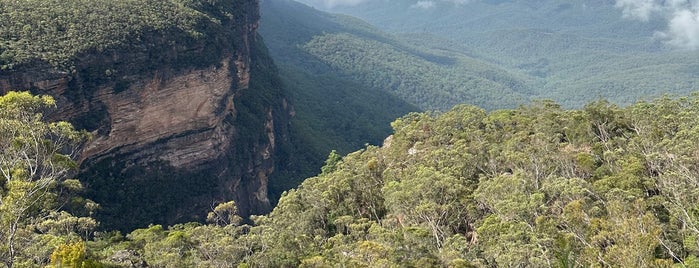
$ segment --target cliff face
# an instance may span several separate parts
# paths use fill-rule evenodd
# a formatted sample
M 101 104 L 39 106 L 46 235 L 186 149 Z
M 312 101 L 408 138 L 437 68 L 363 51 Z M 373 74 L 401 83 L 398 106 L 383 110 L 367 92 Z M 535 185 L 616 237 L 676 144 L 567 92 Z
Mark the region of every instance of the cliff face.
M 254 0 L 239 0 L 232 4 L 237 10 L 232 19 L 222 21 L 220 34 L 202 39 L 177 39 L 178 33 L 151 34 L 144 41 L 144 45 L 97 52 L 86 52 L 76 58 L 74 71 L 60 72 L 43 63 L 30 64 L 9 72 L 0 73 L 0 92 L 16 89 L 31 89 L 37 93 L 54 95 L 59 107 L 52 117 L 69 121 L 93 133 L 93 139 L 85 145 L 80 156 L 81 171 L 78 176 L 86 185 L 89 197 L 101 204 L 103 208 L 98 216 L 105 228 L 128 229 L 154 223 L 168 224 L 201 219 L 217 203 L 232 199 L 236 201 L 242 214 L 263 213 L 271 209 L 267 194 L 267 179 L 278 164 L 278 148 L 287 138 L 291 110 L 276 79 L 276 71 L 257 35 L 258 2 Z

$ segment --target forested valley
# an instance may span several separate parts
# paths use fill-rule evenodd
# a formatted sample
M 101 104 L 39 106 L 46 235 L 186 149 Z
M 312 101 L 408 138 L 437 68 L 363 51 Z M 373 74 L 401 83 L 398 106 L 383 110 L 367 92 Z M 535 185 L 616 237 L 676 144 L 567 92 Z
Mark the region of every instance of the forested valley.
M 456 104 L 467 102 L 487 109 L 510 108 L 527 101 L 539 99 L 552 99 L 568 108 L 579 108 L 589 102 L 602 98 L 624 105 L 661 96 L 665 93 L 687 95 L 697 88 L 699 74 L 697 40 L 684 35 L 673 36 L 665 21 L 686 11 L 696 10 L 696 3 L 685 1 L 672 6 L 667 1 L 583 1 L 573 2 L 562 0 L 524 1 L 515 0 L 447 1 L 417 1 L 405 0 L 383 1 L 354 1 L 362 4 L 342 6 L 343 1 L 299 0 L 305 3 L 315 3 L 318 10 L 351 15 L 364 20 L 348 19 L 346 15 L 335 15 L 334 19 L 325 18 L 324 25 L 341 24 L 345 29 L 316 31 L 312 39 L 297 43 L 308 53 L 335 67 L 339 72 L 369 83 L 380 83 L 383 88 L 424 109 L 446 110 Z M 682 24 L 688 27 L 675 30 L 695 35 L 697 27 L 693 20 Z M 277 6 L 290 5 L 290 1 L 272 1 L 263 5 Z M 288 8 L 280 16 L 292 16 L 297 9 Z M 339 3 L 329 7 L 317 3 Z M 312 27 L 302 27 L 303 32 L 309 32 Z
M 699 77 L 695 50 L 674 49 L 639 37 L 662 22 L 652 19 L 644 26 L 629 26 L 608 3 L 585 1 L 598 19 L 579 27 L 573 14 L 584 7 L 559 1 L 475 1 L 467 13 L 456 0 L 452 9 L 438 9 L 451 1 L 432 2 L 437 8 L 402 1 L 329 8 L 362 17 L 380 28 L 349 15 L 327 13 L 293 1 L 273 0 L 258 1 L 185 0 L 147 1 L 0 1 L 0 110 L 0 267 L 699 267 L 699 93 L 694 93 Z M 153 121 L 143 114 L 160 112 L 149 101 L 195 109 L 194 116 L 162 113 Z M 93 158 L 84 155 L 125 128 L 128 140 Z M 180 129 L 169 136 L 148 136 L 141 125 L 164 124 L 161 119 Z M 531 24 L 550 25 L 551 29 L 531 29 L 525 7 L 536 8 L 536 15 L 557 14 Z M 443 27 L 466 15 L 476 30 Z M 493 19 L 497 12 L 509 13 L 510 23 Z M 188 91 L 224 86 L 201 96 Z M 255 208 L 254 200 L 273 206 L 267 211 Z M 404 15 L 415 20 L 414 26 L 400 24 Z M 594 38 L 588 28 L 607 29 Z M 446 31 L 454 31 L 461 39 L 447 38 Z M 177 96 L 175 103 L 157 91 Z M 202 97 L 210 102 L 187 106 Z M 146 117 L 131 126 L 122 122 Z M 111 118 L 125 109 L 127 117 Z M 154 140 L 140 144 L 140 135 Z M 7 88 L 14 84 L 29 85 L 25 88 Z M 416 16 L 427 9 L 433 16 Z M 125 150 L 137 144 L 135 153 Z

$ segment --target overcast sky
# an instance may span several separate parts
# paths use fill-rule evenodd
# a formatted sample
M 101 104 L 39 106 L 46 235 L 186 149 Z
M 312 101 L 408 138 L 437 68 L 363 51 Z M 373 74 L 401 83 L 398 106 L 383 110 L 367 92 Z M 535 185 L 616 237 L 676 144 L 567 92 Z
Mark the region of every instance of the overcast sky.
M 644 23 L 653 18 L 659 18 L 665 20 L 667 24 L 665 30 L 657 32 L 653 35 L 668 45 L 683 49 L 699 49 L 699 0 L 616 0 L 616 8 L 620 9 L 623 17 L 627 19 L 638 21 L 638 23 Z M 379 0 L 301 0 L 306 3 L 322 9 L 329 9 L 340 6 L 355 6 L 370 1 L 381 1 Z M 428 9 L 433 7 L 440 2 L 452 2 L 458 5 L 462 5 L 476 0 L 414 0 L 413 8 L 423 8 Z

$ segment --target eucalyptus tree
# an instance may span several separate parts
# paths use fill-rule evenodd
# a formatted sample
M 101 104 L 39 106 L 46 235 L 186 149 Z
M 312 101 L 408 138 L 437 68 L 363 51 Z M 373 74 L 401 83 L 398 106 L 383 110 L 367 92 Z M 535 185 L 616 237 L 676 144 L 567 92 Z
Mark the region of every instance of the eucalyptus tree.
M 7 267 L 12 267 L 19 258 L 32 242 L 31 236 L 39 228 L 41 221 L 50 218 L 51 213 L 58 210 L 63 195 L 56 189 L 80 188 L 79 181 L 69 179 L 69 175 L 77 166 L 73 160 L 79 146 L 88 137 L 87 133 L 75 130 L 72 125 L 66 122 L 47 122 L 42 112 L 55 106 L 55 101 L 49 96 L 34 96 L 27 92 L 10 92 L 0 98 L 0 240 L 0 259 Z

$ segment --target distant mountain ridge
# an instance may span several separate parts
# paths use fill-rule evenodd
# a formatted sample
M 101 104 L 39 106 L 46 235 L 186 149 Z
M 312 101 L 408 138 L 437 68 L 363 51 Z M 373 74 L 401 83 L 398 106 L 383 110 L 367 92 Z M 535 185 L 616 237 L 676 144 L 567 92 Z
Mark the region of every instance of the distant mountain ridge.
M 529 86 L 532 90 L 529 98 L 540 99 L 554 99 L 566 107 L 578 107 L 591 100 L 606 98 L 618 104 L 628 104 L 640 99 L 648 99 L 664 94 L 685 95 L 699 89 L 699 68 L 694 67 L 699 60 L 699 53 L 673 47 L 657 36 L 667 28 L 663 16 L 651 16 L 644 23 L 624 16 L 624 10 L 615 5 L 617 1 L 578 1 L 574 2 L 558 0 L 528 1 L 469 1 L 457 5 L 450 1 L 425 1 L 433 4 L 416 5 L 416 1 L 398 1 L 367 1 L 355 6 L 338 6 L 329 10 L 359 17 L 385 31 L 400 36 L 408 35 L 410 43 L 425 47 L 448 47 L 456 53 L 463 53 L 508 71 L 525 75 L 530 81 Z
M 361 20 L 343 15 L 328 14 L 292 1 L 277 0 L 263 2 L 261 34 L 268 40 L 271 53 L 278 62 L 303 62 L 302 67 L 317 73 L 331 73 L 360 83 L 372 89 L 386 92 L 406 102 L 427 110 L 445 110 L 457 104 L 466 102 L 490 109 L 512 107 L 529 100 L 532 88 L 530 79 L 523 75 L 505 70 L 482 60 L 476 59 L 463 52 L 433 49 L 407 42 L 398 36 L 383 32 Z

